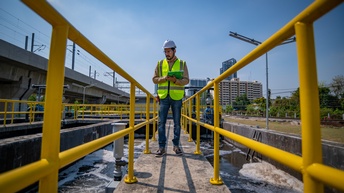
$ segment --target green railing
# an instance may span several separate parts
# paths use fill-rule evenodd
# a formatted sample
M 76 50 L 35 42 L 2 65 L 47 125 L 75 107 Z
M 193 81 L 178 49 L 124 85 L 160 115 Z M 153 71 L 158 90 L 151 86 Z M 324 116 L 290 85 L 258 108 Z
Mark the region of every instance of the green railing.
M 189 124 L 189 132 L 191 140 L 191 122 L 197 123 L 197 143 L 195 154 L 199 154 L 200 125 L 210 130 L 214 131 L 214 176 L 209 180 L 213 184 L 222 184 L 223 182 L 219 175 L 219 136 L 220 134 L 237 142 L 251 149 L 277 161 L 303 174 L 304 192 L 308 193 L 323 192 L 325 184 L 331 187 L 344 191 L 344 171 L 327 166 L 322 163 L 321 131 L 320 131 L 318 83 L 317 78 L 314 41 L 313 22 L 340 4 L 343 0 L 317 0 L 308 7 L 283 27 L 264 42 L 249 53 L 229 69 L 211 82 L 194 95 L 183 102 L 184 109 L 182 122 L 185 128 Z M 298 67 L 300 83 L 300 95 L 302 130 L 302 157 L 236 134 L 225 130 L 219 127 L 219 83 L 227 77 L 249 64 L 293 35 L 296 35 L 298 62 Z M 214 90 L 214 126 L 200 122 L 199 106 L 201 93 L 202 94 L 212 87 Z M 196 105 L 196 120 L 191 117 L 192 106 Z M 192 105 L 192 99 L 196 99 L 196 103 Z

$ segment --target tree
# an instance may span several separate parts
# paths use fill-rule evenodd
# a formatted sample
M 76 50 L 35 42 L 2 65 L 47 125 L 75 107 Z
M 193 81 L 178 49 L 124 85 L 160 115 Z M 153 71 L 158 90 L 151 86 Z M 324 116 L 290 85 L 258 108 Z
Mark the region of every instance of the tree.
M 332 108 L 333 110 L 338 107 L 340 107 L 339 101 L 337 97 L 332 95 L 331 94 L 330 88 L 325 86 L 319 86 L 319 94 L 320 108 Z
M 29 96 L 28 101 L 36 101 L 36 94 L 33 94 Z
M 248 106 L 247 104 L 246 111 L 248 114 L 253 114 L 254 113 L 256 109 L 255 110 L 255 105 L 253 104 L 249 104 Z
M 265 104 L 266 100 L 264 97 L 260 97 L 262 98 L 255 98 L 257 99 L 253 100 L 253 103 L 257 104 L 258 107 L 260 111 L 265 111 L 266 107 L 266 102 Z
M 250 103 L 249 99 L 248 99 L 246 94 L 244 94 L 236 98 L 235 102 L 233 102 L 233 107 L 237 110 L 246 110 L 246 106 L 250 104 Z
M 226 111 L 225 109 L 226 113 L 231 113 L 233 111 L 233 107 L 231 105 L 227 105 L 226 107 Z
M 344 76 L 342 75 L 337 75 L 339 76 L 335 76 L 332 80 L 332 84 L 331 82 L 330 87 L 331 91 L 335 94 L 335 96 L 339 98 L 339 99 L 344 98 Z
M 291 101 L 291 105 L 295 105 L 299 107 L 300 105 L 300 91 L 298 87 L 296 91 L 295 89 L 294 93 L 293 91 L 290 99 Z

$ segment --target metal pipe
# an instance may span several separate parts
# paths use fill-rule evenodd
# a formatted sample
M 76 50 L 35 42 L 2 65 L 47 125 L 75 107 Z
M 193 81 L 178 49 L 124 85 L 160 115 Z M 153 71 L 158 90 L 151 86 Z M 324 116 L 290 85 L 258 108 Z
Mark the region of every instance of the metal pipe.
M 199 155 L 201 154 L 200 147 L 200 126 L 201 125 L 197 124 L 196 133 L 196 149 L 194 153 L 194 154 Z M 196 99 L 196 117 L 197 121 L 200 121 L 200 96 L 201 95 L 197 94 Z
M 128 147 L 129 145 L 128 156 L 128 173 L 124 180 L 126 182 L 124 183 L 129 183 L 129 184 L 137 182 L 137 180 L 135 176 L 134 175 L 134 131 L 133 131 L 129 133 L 129 142 Z M 129 122 L 129 126 L 130 128 L 134 127 L 135 115 L 135 87 L 136 87 L 134 83 L 131 83 L 130 88 L 130 109 Z
M 150 154 L 151 152 L 149 148 L 149 125 L 150 125 L 148 121 L 149 121 L 150 115 L 150 98 L 147 94 L 146 99 L 146 122 L 147 120 L 146 129 L 145 146 L 145 148 L 144 153 L 146 154 Z
M 300 85 L 300 99 L 301 115 L 302 149 L 303 168 L 307 168 L 314 163 L 322 163 L 322 150 L 321 141 L 320 118 L 319 96 L 317 75 L 315 47 L 314 42 L 313 23 L 303 23 L 299 22 L 295 24 L 295 31 L 298 38 L 297 44 L 298 66 Z M 303 172 L 304 192 L 323 192 L 323 184 L 313 178 L 304 170 Z
M 220 176 L 219 175 L 219 133 L 215 131 L 214 132 L 214 164 L 213 162 L 214 168 L 214 174 L 213 178 L 210 179 L 210 183 L 216 185 L 224 184 Z M 219 85 L 218 83 L 214 83 L 214 112 L 214 127 L 219 127 Z
M 265 56 L 266 54 L 266 129 L 269 129 L 269 93 L 268 78 L 268 52 L 266 52 Z
M 192 138 L 192 123 L 189 119 L 188 125 L 189 131 L 188 129 L 189 135 L 188 142 L 192 142 L 193 141 Z M 192 100 L 190 100 L 189 103 L 189 108 L 188 106 L 189 110 L 189 115 L 191 118 L 193 113 L 192 108 Z
M 39 192 L 56 192 L 58 185 L 58 170 L 60 146 L 61 113 L 56 109 L 61 109 L 62 103 L 63 90 L 64 76 L 64 68 L 68 30 L 68 26 L 54 26 L 53 28 L 50 54 L 48 64 L 46 94 L 45 108 L 44 113 L 43 132 L 41 154 L 41 158 L 49 160 L 51 164 L 51 173 L 43 178 L 39 182 Z

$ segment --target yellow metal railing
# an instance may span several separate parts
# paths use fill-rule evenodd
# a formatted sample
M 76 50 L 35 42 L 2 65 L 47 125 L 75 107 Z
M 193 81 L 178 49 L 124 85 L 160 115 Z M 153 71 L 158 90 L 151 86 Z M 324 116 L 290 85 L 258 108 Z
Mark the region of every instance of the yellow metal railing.
M 214 176 L 209 179 L 212 184 L 224 184 L 219 175 L 219 134 L 225 136 L 283 164 L 303 174 L 304 193 L 323 192 L 323 183 L 343 191 L 344 191 L 344 171 L 333 168 L 322 164 L 322 158 L 320 131 L 319 110 L 313 29 L 313 22 L 340 4 L 343 0 L 317 0 L 277 32 L 239 61 L 233 66 L 183 103 L 182 117 L 183 129 L 187 130 L 189 125 L 189 141 L 191 141 L 192 122 L 197 124 L 196 138 L 197 142 L 195 154 L 200 154 L 200 125 L 214 132 Z M 129 134 L 128 173 L 124 180 L 127 184 L 137 182 L 133 172 L 134 130 L 153 122 L 154 133 L 156 128 L 156 104 L 153 102 L 153 118 L 149 119 L 150 104 L 146 102 L 145 107 L 141 111 L 146 113 L 146 121 L 136 125 L 134 124 L 135 112 L 135 88 L 137 87 L 147 94 L 147 101 L 154 97 L 134 79 L 103 53 L 79 32 L 44 0 L 22 0 L 27 5 L 53 26 L 47 77 L 46 100 L 44 104 L 44 115 L 41 159 L 35 162 L 0 175 L 0 190 L 4 192 L 15 192 L 39 180 L 39 192 L 57 192 L 58 169 L 106 145 L 119 138 Z M 302 124 L 302 157 L 247 138 L 225 130 L 219 127 L 219 84 L 222 80 L 245 66 L 281 43 L 281 42 L 296 34 L 300 85 L 300 97 Z M 62 96 L 64 76 L 64 63 L 67 37 L 130 82 L 129 127 L 123 130 L 93 141 L 62 152 L 59 151 L 60 140 L 61 112 L 54 110 L 61 108 L 62 104 L 55 101 L 62 101 Z M 200 95 L 214 86 L 214 126 L 200 122 Z M 104 111 L 104 109 L 93 106 L 87 112 L 87 108 L 83 107 L 83 114 L 87 113 L 94 114 Z M 192 118 L 192 105 L 196 105 L 196 119 Z M 146 134 L 146 148 L 144 153 L 150 153 L 148 139 Z M 194 97 L 197 104 L 191 104 Z M 4 114 L 8 113 L 6 107 Z
M 44 112 L 44 102 L 39 102 L 19 100 L 0 99 L 0 106 L 3 106 L 3 110 L 0 113 L 0 118 L 3 119 L 2 124 L 5 128 L 7 124 L 12 124 L 16 122 L 26 122 L 31 123 L 39 121 L 42 121 L 43 116 Z M 84 119 L 86 115 L 89 118 L 100 118 L 102 119 L 106 117 L 109 118 L 114 116 L 118 116 L 122 120 L 123 117 L 129 118 L 130 106 L 125 104 L 62 104 L 61 110 L 61 114 L 65 114 L 65 118 L 76 119 Z M 142 119 L 146 116 L 146 104 L 135 104 L 135 115 Z M 148 117 L 153 114 L 153 107 L 148 107 L 149 111 Z M 38 105 L 40 106 L 38 109 Z
M 343 0 L 317 0 L 308 7 L 283 27 L 264 42 L 249 53 L 234 65 L 222 74 L 216 78 L 194 95 L 183 102 L 183 108 L 182 121 L 184 129 L 187 129 L 187 121 L 197 123 L 197 144 L 200 144 L 199 125 L 214 131 L 214 176 L 209 180 L 213 184 L 222 184 L 223 182 L 219 175 L 219 134 L 224 136 L 244 145 L 249 148 L 281 163 L 303 174 L 304 192 L 308 193 L 323 192 L 325 184 L 339 190 L 344 191 L 344 171 L 334 168 L 322 164 L 322 157 L 321 136 L 319 114 L 319 104 L 318 85 L 316 67 L 313 22 L 343 2 Z M 302 132 L 302 157 L 256 141 L 225 130 L 219 127 L 219 83 L 227 77 L 247 65 L 278 45 L 295 34 L 296 34 L 298 62 L 298 67 L 300 83 L 300 98 L 301 110 Z M 214 126 L 200 122 L 199 109 L 200 99 L 200 95 L 212 87 L 214 87 Z M 191 117 L 192 105 L 196 105 L 196 120 Z M 192 99 L 196 99 L 196 104 L 192 104 Z M 191 129 L 188 130 L 191 138 Z M 195 153 L 199 152 L 198 146 Z
M 46 92 L 44 106 L 44 116 L 42 136 L 41 159 L 28 165 L 0 174 L 0 188 L 1 192 L 16 192 L 39 180 L 39 192 L 57 192 L 58 188 L 58 172 L 60 168 L 110 143 L 119 138 L 129 134 L 128 175 L 123 179 L 127 183 L 133 183 L 137 181 L 134 175 L 133 165 L 134 159 L 134 131 L 144 126 L 148 129 L 148 124 L 152 122 L 155 129 L 155 121 L 157 117 L 151 119 L 147 116 L 145 121 L 136 125 L 134 121 L 135 117 L 135 89 L 138 88 L 144 93 L 149 100 L 154 96 L 94 45 L 78 31 L 45 0 L 23 0 L 24 3 L 49 23 L 52 25 L 52 32 L 49 61 L 48 62 L 46 86 Z M 64 80 L 65 58 L 67 39 L 71 40 L 111 69 L 127 80 L 130 84 L 129 123 L 129 127 L 126 129 L 87 143 L 65 151 L 60 152 L 60 139 L 61 113 L 55 109 L 61 109 Z M 146 115 L 149 113 L 149 103 L 146 102 Z M 152 112 L 156 112 L 156 106 L 154 103 Z M 145 148 L 149 149 L 149 144 L 147 143 Z M 147 134 L 146 138 L 150 137 Z M 144 152 L 149 154 L 149 151 Z
M 3 111 L 0 111 L 0 117 L 3 121 L 3 126 L 6 126 L 7 122 L 9 122 L 9 124 L 14 124 L 16 119 L 26 119 L 25 121 L 32 123 L 32 122 L 36 121 L 38 121 L 34 119 L 39 115 L 39 116 L 43 116 L 43 113 L 38 106 L 44 107 L 44 102 L 24 101 L 16 100 L 0 99 L 0 104 L 3 108 Z

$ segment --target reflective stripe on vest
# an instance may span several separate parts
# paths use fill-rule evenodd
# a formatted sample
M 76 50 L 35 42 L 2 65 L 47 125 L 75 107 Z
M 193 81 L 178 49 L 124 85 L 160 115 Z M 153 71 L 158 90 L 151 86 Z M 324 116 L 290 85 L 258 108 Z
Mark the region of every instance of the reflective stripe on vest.
M 175 100 L 181 100 L 184 96 L 184 86 L 177 85 L 172 82 L 168 81 L 166 81 L 166 82 L 158 84 L 158 94 L 160 99 L 162 99 L 166 98 L 168 94 L 169 94 L 172 99 Z M 169 69 L 169 65 L 166 59 L 159 61 L 158 71 L 159 69 L 159 75 L 160 77 L 164 77 L 167 76 Z M 181 60 L 177 59 L 173 65 L 171 71 L 175 71 L 184 70 L 184 68 L 185 62 Z

